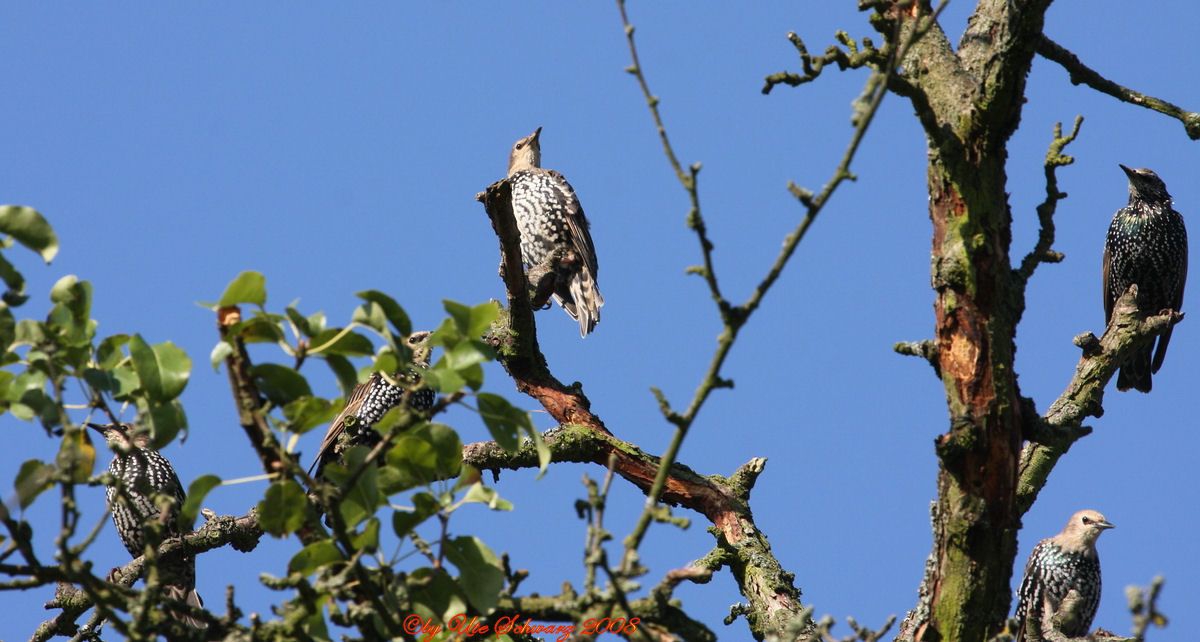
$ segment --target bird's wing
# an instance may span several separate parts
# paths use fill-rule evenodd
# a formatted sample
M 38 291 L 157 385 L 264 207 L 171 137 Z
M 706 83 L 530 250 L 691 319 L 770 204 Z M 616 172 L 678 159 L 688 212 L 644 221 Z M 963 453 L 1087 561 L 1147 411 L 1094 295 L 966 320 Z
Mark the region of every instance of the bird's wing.
M 589 225 L 579 200 L 572 187 L 562 174 L 553 170 L 548 170 L 549 175 L 554 179 L 554 185 L 559 191 L 566 208 L 566 221 L 572 240 L 573 248 L 588 268 L 594 279 L 598 272 L 598 263 L 593 243 L 590 234 Z
M 308 471 L 310 475 L 317 469 L 320 462 L 333 448 L 338 438 L 345 429 L 348 418 L 357 415 L 371 388 L 381 380 L 381 374 L 373 373 L 368 381 L 358 385 L 354 388 L 348 398 L 342 411 L 334 418 Z
M 1107 242 L 1103 253 L 1102 266 L 1102 292 L 1105 315 L 1105 324 L 1111 321 L 1111 317 L 1116 297 L 1113 296 L 1112 285 L 1110 278 L 1110 270 L 1111 256 Z
M 171 535 L 179 535 L 190 531 L 192 524 L 178 524 L 179 513 L 186 498 L 186 493 L 173 467 L 165 457 L 155 450 L 145 450 L 147 460 L 146 464 L 148 470 L 153 470 L 166 477 L 157 492 L 170 496 L 175 500 L 174 505 L 170 507 L 169 518 L 165 521 L 167 533 Z M 143 514 L 157 514 L 159 509 L 152 495 L 144 495 L 148 504 L 141 507 Z
M 1038 563 L 1042 556 L 1042 552 L 1047 544 L 1045 539 L 1037 544 L 1031 553 L 1025 566 L 1024 575 L 1018 594 L 1018 604 L 1016 614 L 1018 621 L 1018 629 L 1015 638 L 1016 642 L 1022 642 L 1026 639 L 1024 633 L 1027 628 L 1027 620 L 1031 617 L 1040 618 L 1041 614 L 1040 606 L 1044 598 L 1045 590 L 1043 579 L 1043 572 Z
M 1186 228 L 1180 215 L 1175 212 L 1175 217 L 1182 240 L 1182 258 L 1180 266 L 1181 273 L 1178 284 L 1168 303 L 1170 308 L 1176 312 L 1181 311 L 1187 274 L 1187 239 Z M 1158 341 L 1151 369 L 1155 374 L 1159 370 L 1165 358 L 1165 353 L 1170 340 L 1173 328 L 1169 327 L 1161 336 Z M 1151 311 L 1155 314 L 1159 311 Z

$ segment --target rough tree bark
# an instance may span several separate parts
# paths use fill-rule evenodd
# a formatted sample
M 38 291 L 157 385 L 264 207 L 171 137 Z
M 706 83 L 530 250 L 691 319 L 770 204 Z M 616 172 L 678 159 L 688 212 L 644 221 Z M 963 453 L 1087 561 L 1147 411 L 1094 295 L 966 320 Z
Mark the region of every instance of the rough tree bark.
M 1013 269 L 1009 258 L 1011 218 L 1006 191 L 1006 144 L 1019 123 L 1026 79 L 1041 34 L 1047 2 L 979 1 L 956 53 L 939 25 L 934 24 L 901 61 L 904 74 L 893 77 L 892 90 L 911 99 L 927 135 L 929 210 L 933 225 L 932 260 L 937 361 L 947 400 L 951 426 L 935 441 L 939 462 L 933 548 L 922 588 L 923 606 L 909 618 L 901 634 L 909 639 L 982 640 L 995 633 L 1010 609 L 1009 587 L 1020 521 L 1015 493 L 1022 442 L 1022 399 L 1014 374 L 1015 332 L 1024 308 L 1024 281 Z M 873 23 L 889 39 L 917 28 L 917 16 L 931 12 L 928 3 L 877 2 Z

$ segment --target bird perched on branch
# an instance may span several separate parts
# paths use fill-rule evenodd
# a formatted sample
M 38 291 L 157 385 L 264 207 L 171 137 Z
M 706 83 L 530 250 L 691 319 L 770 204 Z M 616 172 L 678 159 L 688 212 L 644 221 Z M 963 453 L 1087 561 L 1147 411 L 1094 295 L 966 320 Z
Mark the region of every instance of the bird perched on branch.
M 321 478 L 326 464 L 339 460 L 346 450 L 356 445 L 375 446 L 382 436 L 371 428 L 390 410 L 398 405 L 408 392 L 408 407 L 421 411 L 427 410 L 433 406 L 435 393 L 431 388 L 421 388 L 410 391 L 403 384 L 412 385 L 420 380 L 415 368 L 426 369 L 430 361 L 431 349 L 428 345 L 429 331 L 421 331 L 410 334 L 406 341 L 412 352 L 412 367 L 403 369 L 391 376 L 393 380 L 403 385 L 393 385 L 383 374 L 376 372 L 365 382 L 356 386 L 348 397 L 343 409 L 332 422 L 324 438 L 309 472 L 316 478 Z
M 598 264 L 586 217 L 573 188 L 559 172 L 541 168 L 540 127 L 531 134 L 515 142 L 511 150 L 508 167 L 508 176 L 512 192 L 512 208 L 520 232 L 522 260 L 528 268 L 538 267 L 560 248 L 568 249 L 570 256 L 561 264 L 562 278 L 555 284 L 553 295 L 556 302 L 579 324 L 581 337 L 586 337 L 600 320 L 599 308 L 605 304 L 597 285 Z
M 185 498 L 185 492 L 171 463 L 155 450 L 149 448 L 149 435 L 126 424 L 115 423 L 106 425 L 86 424 L 102 434 L 114 455 L 108 471 L 117 482 L 106 489 L 107 502 L 119 537 L 130 555 L 135 558 L 145 553 L 147 527 L 156 522 L 162 523 L 164 539 L 183 535 L 190 530 L 190 524 L 180 524 L 179 513 Z M 164 596 L 201 608 L 203 603 L 195 588 L 195 557 L 182 555 L 175 558 L 160 560 L 158 567 Z M 195 628 L 207 628 L 204 623 L 187 615 L 180 615 L 178 619 Z
M 1044 632 L 1055 631 L 1072 638 L 1086 636 L 1091 626 L 1101 596 L 1101 574 L 1099 558 L 1095 546 L 1097 538 L 1103 531 L 1115 527 L 1095 510 L 1083 510 L 1074 514 L 1060 533 L 1037 543 L 1028 560 L 1018 596 L 1017 618 L 1019 626 L 1015 642 L 1039 642 L 1045 639 Z
M 1116 300 L 1134 283 L 1138 286 L 1137 308 L 1145 314 L 1157 314 L 1165 310 L 1179 311 L 1182 303 L 1187 272 L 1187 235 L 1183 218 L 1172 206 L 1172 200 L 1163 181 L 1150 169 L 1133 169 L 1120 164 L 1129 181 L 1129 204 L 1115 213 L 1108 230 L 1103 261 L 1103 285 L 1106 322 L 1111 322 Z M 1142 392 L 1150 392 L 1152 384 L 1151 375 L 1160 370 L 1173 329 L 1169 328 L 1157 340 L 1157 352 L 1153 344 L 1141 349 L 1122 365 L 1118 378 L 1118 391 L 1133 388 Z

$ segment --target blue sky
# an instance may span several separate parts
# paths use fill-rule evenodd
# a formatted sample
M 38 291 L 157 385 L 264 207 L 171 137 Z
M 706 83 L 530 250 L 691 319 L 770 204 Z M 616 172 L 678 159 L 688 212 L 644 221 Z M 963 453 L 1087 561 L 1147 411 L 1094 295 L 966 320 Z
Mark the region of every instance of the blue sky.
M 591 220 L 606 304 L 598 331 L 584 341 L 561 310 L 538 316 L 543 349 L 560 380 L 581 382 L 610 430 L 652 452 L 662 452 L 671 434 L 647 389 L 659 385 L 677 405 L 685 404 L 708 361 L 719 326 L 702 281 L 682 271 L 699 260 L 695 239 L 683 224 L 688 201 L 670 172 L 632 76 L 616 7 L 610 3 L 270 4 L 7 4 L 0 8 L 0 60 L 5 86 L 0 201 L 35 206 L 56 226 L 63 251 L 49 268 L 29 254 L 12 254 L 31 281 L 26 316 L 44 313 L 49 285 L 66 273 L 93 281 L 101 334 L 140 331 L 151 343 L 171 339 L 191 354 L 195 370 L 183 397 L 193 431 L 166 450 L 186 483 L 205 472 L 236 479 L 259 471 L 237 423 L 225 376 L 206 365 L 216 339 L 213 316 L 194 302 L 216 299 L 230 278 L 246 268 L 264 272 L 275 310 L 298 298 L 303 311 L 323 310 L 339 325 L 349 321 L 356 291 L 378 288 L 400 299 L 419 328 L 440 322 L 444 297 L 474 304 L 501 295 L 495 237 L 473 194 L 502 176 L 510 144 L 541 125 L 544 163 L 570 178 Z M 928 513 L 937 469 L 931 443 L 948 423 L 942 389 L 923 362 L 891 353 L 894 341 L 928 338 L 933 329 L 924 139 L 908 102 L 890 95 L 853 166 L 860 179 L 841 188 L 737 343 L 724 371 L 737 388 L 715 393 L 683 447 L 681 461 L 704 473 L 729 473 L 754 455 L 770 457 L 752 497 L 756 520 L 816 611 L 875 625 L 912 607 L 930 541 Z M 643 64 L 682 162 L 703 161 L 700 189 L 723 289 L 736 302 L 759 280 L 802 211 L 785 189 L 788 179 L 815 189 L 827 180 L 850 135 L 849 113 L 866 74 L 828 72 L 817 84 L 760 95 L 763 75 L 800 66 L 784 34 L 795 29 L 818 52 L 839 28 L 880 41 L 851 3 L 631 4 Z M 1038 270 L 1018 338 L 1020 385 L 1043 411 L 1066 385 L 1078 357 L 1072 336 L 1102 329 L 1099 259 L 1109 218 L 1127 197 L 1119 162 L 1158 170 L 1186 218 L 1200 210 L 1200 184 L 1192 181 L 1198 153 L 1178 122 L 1072 85 L 1060 67 L 1039 58 L 1030 74 L 1028 101 L 1008 163 L 1016 258 L 1032 247 L 1043 189 L 1041 164 L 1054 122 L 1086 116 L 1073 166 L 1059 171 L 1058 243 L 1068 260 Z M 1199 626 L 1200 562 L 1193 536 L 1200 524 L 1193 454 L 1199 447 L 1195 367 L 1200 339 L 1193 320 L 1178 327 L 1151 396 L 1110 391 L 1095 433 L 1074 446 L 1025 520 L 1014 586 L 1030 548 L 1082 507 L 1098 508 L 1119 526 L 1100 541 L 1106 588 L 1096 624 L 1127 631 L 1123 587 L 1168 575 L 1162 606 L 1173 623 L 1154 640 L 1185 640 Z M 1111 78 L 1193 109 L 1200 109 L 1200 88 L 1192 81 L 1194 5 L 1178 0 L 1130 13 L 1127 3 L 1057 3 L 1047 15 L 1047 33 Z M 554 593 L 565 579 L 579 586 L 585 527 L 573 514 L 582 475 L 603 476 L 596 466 L 556 465 L 538 482 L 532 472 L 506 473 L 496 488 L 517 505 L 511 514 L 462 511 L 451 528 L 476 535 L 532 572 L 524 590 Z M 259 572 L 282 574 L 295 543 L 266 540 L 250 557 L 226 548 L 200 558 L 199 589 L 215 605 L 231 582 L 245 611 L 265 611 L 274 595 L 256 586 Z M 643 548 L 650 584 L 712 548 L 700 517 L 687 532 L 656 526 Z M 724 572 L 707 586 L 679 588 L 683 605 L 726 639 L 748 639 L 744 621 L 727 628 L 720 621 L 740 596 Z M 25 458 L 51 458 L 57 446 L 36 427 L 4 415 L 0 479 L 11 480 Z M 0 639 L 22 639 L 45 617 L 48 590 L 1 594 Z M 247 484 L 216 489 L 205 504 L 221 513 L 243 514 L 263 493 L 263 485 Z M 621 538 L 643 502 L 635 488 L 616 482 L 607 524 Z M 128 561 L 110 527 L 91 551 L 100 569 Z M 463 411 L 449 417 L 467 442 L 487 436 L 478 419 Z M 54 501 L 43 501 L 28 513 L 50 545 Z M 496 367 L 486 387 L 534 411 Z M 971 6 L 955 1 L 942 19 L 956 41 Z M 102 511 L 102 491 L 83 494 L 92 519 Z M 300 442 L 307 461 L 320 441 L 319 429 Z M 318 373 L 312 380 L 335 397 L 333 381 Z

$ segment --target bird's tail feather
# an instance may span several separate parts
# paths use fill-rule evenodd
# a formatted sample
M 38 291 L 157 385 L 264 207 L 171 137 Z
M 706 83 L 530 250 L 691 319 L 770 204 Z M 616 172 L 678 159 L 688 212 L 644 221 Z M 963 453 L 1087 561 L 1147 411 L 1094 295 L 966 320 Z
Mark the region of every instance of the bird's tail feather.
M 182 601 L 193 607 L 203 608 L 203 602 L 197 591 L 193 588 L 176 585 L 168 585 L 164 587 L 164 595 L 169 598 L 176 600 Z M 200 629 L 206 629 L 208 624 L 191 616 L 183 613 L 176 614 L 180 621 L 191 628 Z
M 1161 367 L 1165 358 L 1166 349 L 1171 337 L 1172 328 L 1168 328 L 1161 336 L 1158 340 L 1151 371 L 1156 374 Z
M 593 330 L 600 319 L 599 308 L 604 305 L 604 300 L 598 289 L 596 282 L 589 270 L 583 268 L 571 278 L 568 288 L 572 304 L 570 307 L 561 301 L 565 310 L 574 318 L 578 319 L 581 337 L 585 337 Z
M 1135 353 L 1127 362 L 1123 364 L 1118 375 L 1118 381 L 1117 386 L 1119 391 L 1125 391 L 1131 388 L 1144 393 L 1150 393 L 1152 385 L 1152 366 L 1151 362 L 1152 346 Z

